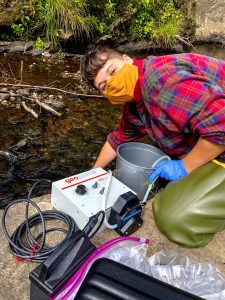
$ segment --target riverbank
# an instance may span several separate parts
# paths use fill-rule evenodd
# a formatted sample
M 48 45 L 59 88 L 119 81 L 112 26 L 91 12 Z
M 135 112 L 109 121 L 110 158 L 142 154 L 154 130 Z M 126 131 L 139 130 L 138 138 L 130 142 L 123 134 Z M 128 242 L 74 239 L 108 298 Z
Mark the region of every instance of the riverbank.
M 46 43 L 43 49 L 36 49 L 34 42 L 30 41 L 26 42 L 20 41 L 0 41 L 0 54 L 6 55 L 25 55 L 35 57 L 42 57 L 47 59 L 50 58 L 72 58 L 78 60 L 83 56 L 83 54 L 77 53 L 69 53 L 61 51 L 56 52 L 50 43 Z M 150 52 L 155 52 L 159 53 L 161 52 L 170 53 L 174 52 L 179 53 L 183 51 L 184 49 L 182 44 L 178 42 L 171 46 L 167 48 L 164 46 L 163 48 L 152 44 L 150 41 L 144 40 L 143 41 L 133 42 L 127 42 L 119 44 L 115 46 L 118 51 L 126 53 L 140 54 Z M 104 41 L 98 43 L 110 46 L 113 43 L 109 40 Z M 95 44 L 90 44 L 86 50 L 95 46 Z
M 28 111 L 7 107 L 0 116 L 2 150 L 7 150 L 17 145 L 18 150 L 14 151 L 17 156 L 15 169 L 8 173 L 9 177 L 5 178 L 7 172 L 2 173 L 3 187 L 1 196 L 10 200 L 25 197 L 33 182 L 39 178 L 46 178 L 54 180 L 82 172 L 91 167 L 107 135 L 117 124 L 121 113 L 119 107 L 110 106 L 104 99 L 90 99 L 86 100 L 77 98 L 63 100 L 67 106 L 61 118 L 58 118 L 43 114 L 36 120 Z M 158 230 L 155 224 L 151 209 L 150 201 L 146 207 L 144 214 L 144 225 L 135 235 L 149 238 L 152 242 L 149 248 L 149 256 L 162 250 L 172 250 L 185 254 L 199 262 L 208 262 L 216 266 L 225 276 L 225 231 L 217 234 L 211 242 L 204 247 L 196 249 L 186 249 L 168 241 Z M 37 265 L 26 262 L 17 262 L 7 249 L 7 244 L 2 231 L 0 240 L 1 270 L 1 281 L 0 300 L 29 299 L 29 272 Z M 31 84 L 42 84 L 49 85 L 53 81 L 55 86 L 64 85 L 69 89 L 77 90 L 79 79 L 72 79 L 67 77 L 77 70 L 71 65 L 74 60 L 57 62 L 57 70 L 48 58 L 38 58 L 27 63 L 27 72 L 25 66 L 25 58 L 23 62 L 23 80 Z M 8 220 L 11 232 L 24 220 L 24 209 L 17 208 L 14 212 L 10 213 Z M 213 45 L 197 49 L 199 53 L 225 59 L 224 49 Z M 105 231 L 93 239 L 94 244 L 98 245 L 118 235 L 113 231 Z M 6 57 L 11 59 L 5 63 L 12 65 L 12 61 L 15 57 L 14 65 L 18 70 L 12 69 L 15 76 L 20 80 L 21 60 L 16 57 L 7 54 Z M 50 194 L 34 200 L 41 204 L 42 209 L 49 209 Z M 26 138 L 26 143 L 19 148 L 17 143 Z M 1 209 L 0 217 L 4 214 Z M 59 75 L 64 74 L 67 78 Z
M 155 224 L 151 207 L 151 201 L 149 201 L 145 207 L 143 216 L 144 224 L 133 236 L 149 238 L 151 243 L 148 249 L 148 257 L 162 250 L 172 250 L 186 255 L 200 263 L 207 262 L 217 267 L 221 273 L 225 276 L 225 231 L 216 234 L 213 240 L 207 245 L 201 248 L 191 249 L 181 247 L 169 241 L 165 236 L 160 233 Z M 30 290 L 29 274 L 37 265 L 36 263 L 22 262 L 16 261 L 14 256 L 12 256 L 7 247 L 7 242 L 1 228 L 0 231 L 0 251 L 1 259 L 0 263 L 1 273 L 1 279 L 0 300 L 16 300 L 18 299 L 29 300 L 29 288 Z M 15 229 L 24 219 L 24 208 L 17 206 L 10 211 L 7 224 L 10 232 L 12 233 Z M 106 230 L 95 236 L 92 241 L 97 247 L 106 241 L 118 236 L 113 230 Z M 46 195 L 41 197 L 33 199 L 41 208 L 43 210 L 51 209 L 50 200 L 50 195 Z M 51 238 L 51 242 L 58 242 L 59 237 L 55 234 Z M 0 213 L 0 217 L 2 217 L 3 212 L 1 209 Z

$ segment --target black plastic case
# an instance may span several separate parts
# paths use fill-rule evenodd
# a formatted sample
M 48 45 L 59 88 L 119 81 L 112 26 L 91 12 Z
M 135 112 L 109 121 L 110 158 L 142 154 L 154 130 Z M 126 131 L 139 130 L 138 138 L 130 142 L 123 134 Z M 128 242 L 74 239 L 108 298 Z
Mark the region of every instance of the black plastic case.
M 86 276 L 74 300 L 149 300 L 153 299 L 164 300 L 179 300 L 202 299 L 185 291 L 179 289 L 133 269 L 114 261 L 102 257 L 94 262 Z
M 90 241 L 89 237 L 82 231 L 78 230 L 74 234 L 71 238 L 62 243 L 42 264 L 37 267 L 30 273 L 29 278 L 31 282 L 30 289 L 30 300 L 47 300 L 58 292 L 76 271 L 84 262 L 87 258 L 96 248 Z

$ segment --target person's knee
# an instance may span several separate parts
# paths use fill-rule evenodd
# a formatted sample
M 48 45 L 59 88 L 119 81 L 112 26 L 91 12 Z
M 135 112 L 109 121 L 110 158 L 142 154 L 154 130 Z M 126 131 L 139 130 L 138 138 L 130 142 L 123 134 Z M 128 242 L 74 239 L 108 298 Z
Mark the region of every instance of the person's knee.
M 153 205 L 152 205 L 155 222 L 160 231 L 171 240 L 174 240 L 173 236 L 175 232 L 180 226 L 181 220 L 174 214 L 174 210 L 169 207 L 166 209 L 160 205 L 160 196 L 159 196 L 153 201 Z
M 194 171 L 189 175 L 176 182 L 170 182 L 162 192 L 157 195 L 153 202 L 153 211 L 156 223 L 159 228 L 170 240 L 187 247 L 198 247 L 203 246 L 211 240 L 216 232 L 225 229 L 225 207 L 224 203 L 225 181 L 225 172 L 223 168 L 212 162 L 210 162 Z
M 170 240 L 176 243 L 185 247 L 199 247 L 203 246 L 209 242 L 213 238 L 214 234 L 212 233 L 204 233 L 199 230 L 199 226 L 196 226 L 195 222 L 196 221 L 192 222 L 193 215 L 188 212 L 189 211 L 182 210 L 170 203 L 170 199 L 168 199 L 168 205 L 165 205 L 162 200 L 162 199 L 159 195 L 153 202 L 153 212 L 156 224 L 160 231 Z

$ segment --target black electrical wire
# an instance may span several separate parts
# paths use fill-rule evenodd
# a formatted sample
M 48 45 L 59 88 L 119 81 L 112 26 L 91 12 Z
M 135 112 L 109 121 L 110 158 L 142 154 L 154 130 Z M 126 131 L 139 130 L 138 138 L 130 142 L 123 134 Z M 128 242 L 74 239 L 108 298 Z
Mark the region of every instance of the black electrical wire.
M 19 199 L 14 201 L 7 206 L 4 211 L 2 218 L 2 223 L 3 231 L 9 243 L 9 248 L 12 253 L 17 257 L 21 259 L 25 259 L 36 262 L 41 262 L 45 260 L 54 250 L 66 240 L 70 238 L 78 228 L 73 218 L 66 214 L 60 211 L 54 210 L 46 211 L 42 212 L 36 203 L 30 199 L 35 188 L 39 184 L 44 181 L 51 185 L 51 181 L 45 179 L 41 179 L 34 184 L 31 189 L 27 198 L 28 199 Z M 18 203 L 22 203 L 25 202 L 26 204 L 25 221 L 17 227 L 14 233 L 10 236 L 7 230 L 6 225 L 6 219 L 7 213 L 10 207 Z M 105 213 L 101 211 L 91 218 L 85 228 L 84 232 L 91 238 L 98 231 L 104 221 Z M 64 239 L 57 245 L 53 247 L 49 247 L 45 245 L 46 238 L 46 234 L 53 231 L 60 231 L 65 233 Z M 55 219 L 63 221 L 67 226 L 68 229 L 66 230 L 62 228 L 53 228 L 47 229 L 45 224 L 46 220 L 50 220 Z M 41 233 L 36 237 L 32 234 L 31 229 L 33 227 L 41 222 Z M 36 209 L 37 213 L 29 218 L 28 214 L 30 204 Z M 99 223 L 99 216 L 102 216 L 102 218 Z

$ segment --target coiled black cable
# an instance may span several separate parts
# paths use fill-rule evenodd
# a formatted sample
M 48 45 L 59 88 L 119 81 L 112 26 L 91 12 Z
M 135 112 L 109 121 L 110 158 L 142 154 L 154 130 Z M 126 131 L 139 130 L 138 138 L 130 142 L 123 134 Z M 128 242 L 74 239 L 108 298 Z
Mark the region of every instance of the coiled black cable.
M 2 223 L 3 231 L 9 243 L 9 249 L 16 257 L 21 259 L 28 260 L 36 262 L 42 262 L 60 245 L 67 239 L 69 239 L 78 228 L 73 218 L 66 214 L 57 210 L 47 211 L 42 212 L 36 203 L 30 199 L 35 188 L 38 185 L 42 182 L 45 181 L 50 184 L 52 182 L 45 179 L 41 179 L 35 183 L 32 187 L 30 191 L 27 199 L 19 199 L 14 201 L 8 205 L 4 211 L 2 219 Z M 23 202 L 27 203 L 26 204 L 25 221 L 19 226 L 17 228 L 11 237 L 8 232 L 6 226 L 6 216 L 8 211 L 11 206 Z M 105 216 L 105 212 L 101 211 L 90 219 L 84 230 L 86 234 L 92 236 L 98 231 L 102 224 Z M 45 242 L 47 233 L 54 231 L 61 231 L 65 233 L 65 237 L 58 245 L 51 247 L 46 246 Z M 46 229 L 45 220 L 57 219 L 62 221 L 66 224 L 68 229 L 66 230 L 62 228 L 54 228 Z M 30 229 L 39 223 L 41 223 L 41 233 L 35 237 L 32 233 Z M 31 205 L 36 209 L 38 213 L 30 217 L 28 215 L 29 205 Z M 99 216 L 103 215 L 101 220 L 99 223 Z M 96 229 L 94 230 L 96 223 L 98 223 Z

